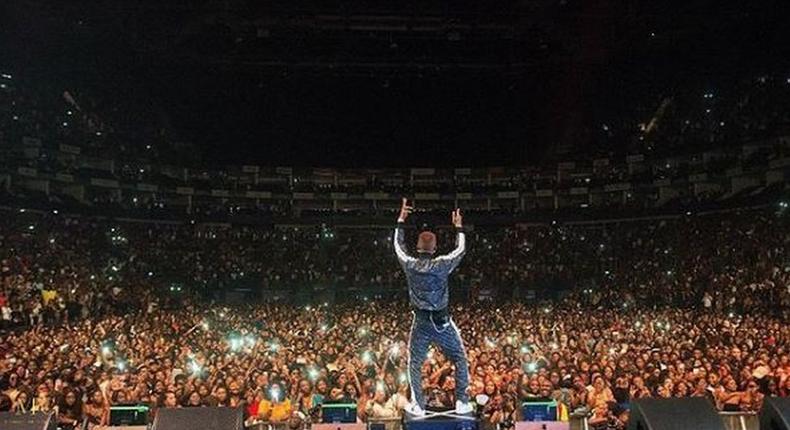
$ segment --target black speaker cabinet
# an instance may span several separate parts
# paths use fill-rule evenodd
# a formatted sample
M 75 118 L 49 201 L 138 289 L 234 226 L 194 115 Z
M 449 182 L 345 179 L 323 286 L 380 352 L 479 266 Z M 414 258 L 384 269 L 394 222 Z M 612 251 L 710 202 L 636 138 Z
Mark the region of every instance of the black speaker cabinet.
M 781 398 L 775 397 L 766 397 L 760 414 L 760 430 L 790 430 L 790 398 L 786 397 Z
M 16 414 L 8 412 L 6 413 L 0 413 L 0 429 L 5 430 L 56 430 L 57 426 L 57 420 L 54 413 Z
M 153 430 L 192 430 L 196 429 L 207 430 L 243 430 L 243 414 L 241 408 L 215 407 L 196 407 L 192 408 L 161 408 L 156 415 L 153 426 Z
M 644 399 L 632 401 L 628 430 L 725 430 L 724 425 L 713 405 L 705 398 L 680 398 L 678 399 Z

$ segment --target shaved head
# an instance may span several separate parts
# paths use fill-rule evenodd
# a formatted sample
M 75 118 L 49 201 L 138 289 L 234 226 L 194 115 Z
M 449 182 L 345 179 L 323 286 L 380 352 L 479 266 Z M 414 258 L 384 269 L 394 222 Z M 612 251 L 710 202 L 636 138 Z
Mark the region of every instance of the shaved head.
M 436 235 L 429 231 L 425 231 L 419 234 L 417 245 L 417 251 L 421 253 L 434 253 L 436 250 Z

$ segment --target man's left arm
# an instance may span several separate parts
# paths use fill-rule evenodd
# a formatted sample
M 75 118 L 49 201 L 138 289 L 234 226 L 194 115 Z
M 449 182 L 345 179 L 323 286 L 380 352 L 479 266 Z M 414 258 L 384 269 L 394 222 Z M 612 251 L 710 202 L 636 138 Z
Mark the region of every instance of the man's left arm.
M 396 255 L 401 265 L 405 267 L 407 263 L 414 260 L 414 258 L 408 255 L 405 245 L 405 233 L 404 228 L 406 219 L 413 210 L 413 207 L 409 206 L 406 198 L 402 198 L 402 206 L 395 230 L 393 239 L 393 243 Z

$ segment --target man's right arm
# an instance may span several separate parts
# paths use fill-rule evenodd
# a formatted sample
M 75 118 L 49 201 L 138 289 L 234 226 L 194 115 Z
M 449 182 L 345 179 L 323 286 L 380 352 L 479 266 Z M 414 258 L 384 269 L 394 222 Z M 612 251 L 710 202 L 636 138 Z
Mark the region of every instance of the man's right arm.
M 457 232 L 456 248 L 448 254 L 438 257 L 436 260 L 442 264 L 446 268 L 447 272 L 452 272 L 460 263 L 466 252 L 466 240 L 465 233 L 459 228 Z
M 450 253 L 439 257 L 435 260 L 442 265 L 448 273 L 452 272 L 460 263 L 466 252 L 466 238 L 463 229 L 463 218 L 460 209 L 457 209 L 452 212 L 452 223 L 457 232 L 456 248 Z

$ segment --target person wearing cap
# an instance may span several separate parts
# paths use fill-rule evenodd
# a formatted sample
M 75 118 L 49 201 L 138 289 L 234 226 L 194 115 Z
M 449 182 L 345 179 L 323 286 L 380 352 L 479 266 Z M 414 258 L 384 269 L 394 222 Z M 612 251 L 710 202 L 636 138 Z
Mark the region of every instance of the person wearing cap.
M 469 382 L 468 364 L 464 347 L 458 328 L 449 315 L 448 306 L 449 298 L 448 277 L 459 264 L 466 252 L 466 241 L 462 226 L 462 216 L 459 208 L 452 212 L 452 223 L 457 232 L 456 248 L 447 255 L 436 256 L 437 243 L 435 233 L 428 231 L 420 233 L 417 243 L 417 257 L 409 255 L 405 246 L 404 227 L 406 219 L 413 210 L 404 197 L 394 236 L 395 253 L 404 272 L 408 283 L 410 303 L 414 314 L 409 343 L 409 370 L 408 374 L 412 392 L 412 400 L 406 411 L 415 416 L 425 415 L 425 398 L 422 388 L 422 380 L 421 367 L 427 356 L 429 344 L 436 343 L 456 367 L 456 382 L 455 393 L 457 414 L 466 414 L 472 412 L 467 390 Z

